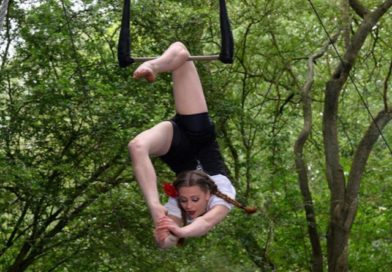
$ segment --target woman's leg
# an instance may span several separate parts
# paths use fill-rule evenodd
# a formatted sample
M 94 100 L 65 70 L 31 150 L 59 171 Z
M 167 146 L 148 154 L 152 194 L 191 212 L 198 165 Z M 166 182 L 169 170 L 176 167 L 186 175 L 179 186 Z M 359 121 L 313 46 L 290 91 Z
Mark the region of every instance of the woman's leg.
M 158 124 L 152 128 L 145 131 L 136 136 L 128 145 L 129 152 L 131 157 L 134 174 L 142 191 L 148 206 L 155 225 L 157 225 L 159 218 L 165 216 L 165 209 L 160 202 L 157 186 L 157 178 L 155 170 L 151 161 L 150 156 L 160 156 L 166 154 L 170 147 L 173 136 L 173 129 L 172 125 L 169 121 L 165 121 Z
M 155 80 L 158 74 L 164 72 L 171 72 L 173 80 L 173 90 L 175 101 L 176 111 L 180 114 L 186 115 L 204 112 L 208 111 L 207 106 L 199 76 L 196 67 L 192 61 L 187 61 L 190 55 L 185 46 L 179 42 L 175 42 L 159 58 L 143 63 L 134 73 L 134 79 L 144 78 L 151 82 Z

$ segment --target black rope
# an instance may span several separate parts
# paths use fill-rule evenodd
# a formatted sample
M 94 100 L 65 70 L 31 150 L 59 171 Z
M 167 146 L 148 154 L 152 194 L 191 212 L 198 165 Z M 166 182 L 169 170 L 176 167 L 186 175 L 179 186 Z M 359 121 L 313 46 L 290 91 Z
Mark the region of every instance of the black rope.
M 221 42 L 220 54 L 215 56 L 191 56 L 190 60 L 191 59 L 198 60 L 211 60 L 218 59 L 224 63 L 233 63 L 234 43 L 229 19 L 226 6 L 225 0 L 220 0 L 219 4 L 220 16 L 220 20 Z M 149 57 L 143 58 L 131 58 L 131 44 L 130 21 L 130 11 L 131 7 L 130 0 L 124 0 L 122 15 L 121 27 L 120 32 L 118 44 L 118 58 L 119 66 L 123 68 L 128 66 L 137 61 L 144 61 L 152 58 Z
M 354 87 L 362 102 L 373 122 L 379 133 L 391 155 L 392 155 L 392 150 L 376 121 L 370 110 L 370 109 L 361 93 L 360 93 L 359 89 L 356 84 L 352 75 L 349 72 L 348 76 Z M 322 21 L 321 16 L 320 16 L 311 0 L 308 0 L 316 16 L 333 47 L 335 52 L 337 55 L 341 63 L 344 64 L 343 58 L 342 57 L 339 53 L 335 45 L 332 41 L 332 39 L 323 22 Z

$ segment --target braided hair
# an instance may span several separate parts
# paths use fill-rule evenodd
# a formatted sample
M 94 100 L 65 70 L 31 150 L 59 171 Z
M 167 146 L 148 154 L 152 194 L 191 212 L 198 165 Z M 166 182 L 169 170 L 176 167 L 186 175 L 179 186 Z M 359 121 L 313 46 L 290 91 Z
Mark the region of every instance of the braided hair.
M 221 198 L 227 202 L 239 208 L 243 209 L 246 213 L 251 214 L 256 212 L 256 208 L 248 207 L 227 195 L 218 190 L 218 188 L 214 181 L 204 172 L 200 170 L 193 170 L 191 171 L 186 171 L 179 174 L 173 184 L 177 191 L 178 192 L 181 187 L 199 186 L 203 192 L 209 192 Z M 183 212 L 183 221 L 186 221 Z

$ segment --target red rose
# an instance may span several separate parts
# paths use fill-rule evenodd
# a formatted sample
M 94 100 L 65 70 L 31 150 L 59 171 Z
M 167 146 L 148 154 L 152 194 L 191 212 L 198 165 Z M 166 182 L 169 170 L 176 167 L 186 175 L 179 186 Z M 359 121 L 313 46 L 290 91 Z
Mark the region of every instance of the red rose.
M 176 189 L 173 185 L 172 183 L 164 183 L 163 185 L 163 189 L 166 195 L 167 195 L 174 198 L 178 197 L 178 193 Z

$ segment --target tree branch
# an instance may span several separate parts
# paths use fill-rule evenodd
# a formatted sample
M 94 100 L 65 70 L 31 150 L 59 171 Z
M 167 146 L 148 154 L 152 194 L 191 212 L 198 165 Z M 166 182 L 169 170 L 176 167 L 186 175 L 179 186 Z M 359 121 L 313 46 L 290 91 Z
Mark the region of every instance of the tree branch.
M 314 79 L 314 66 L 315 60 L 323 56 L 332 42 L 336 42 L 338 35 L 337 33 L 332 39 L 327 41 L 320 50 L 308 58 L 308 69 L 307 78 L 301 92 L 301 96 L 303 105 L 303 110 L 304 126 L 294 145 L 294 149 L 296 168 L 298 176 L 298 181 L 301 192 L 305 210 L 309 236 L 312 247 L 313 262 L 312 271 L 321 271 L 323 266 L 322 252 L 321 248 L 320 239 L 317 229 L 317 226 L 313 204 L 312 196 L 309 187 L 309 181 L 308 177 L 307 164 L 305 161 L 303 150 L 304 150 L 304 146 L 310 134 L 312 126 L 312 106 L 311 91 Z
M 381 110 L 370 125 L 368 129 L 362 139 L 354 155 L 354 156 L 348 181 L 346 193 L 346 205 L 351 206 L 352 202 L 356 199 L 359 192 L 360 182 L 363 173 L 365 169 L 366 163 L 372 150 L 374 145 L 381 134 L 382 129 L 392 120 L 392 111 Z M 350 223 L 351 227 L 352 219 Z
M 345 49 L 347 49 L 348 48 L 350 44 L 351 22 L 351 18 L 349 10 L 349 4 L 347 0 L 341 0 L 342 18 L 342 19 L 343 39 L 345 44 Z
M 388 86 L 392 73 L 392 59 L 389 66 L 389 69 L 386 78 L 385 78 L 383 86 L 384 86 L 383 90 L 383 94 L 384 108 L 387 112 L 389 109 L 388 102 L 388 98 L 387 93 L 389 85 Z
M 8 0 L 3 0 L 2 3 L 1 7 L 0 8 L 0 32 L 2 31 L 3 27 L 3 23 L 6 16 L 7 10 L 8 10 L 9 2 Z
M 356 13 L 356 14 L 362 18 L 364 18 L 369 12 L 370 11 L 359 2 L 361 1 L 355 0 L 349 0 L 349 3 L 351 7 Z
M 382 4 L 378 6 L 375 10 L 367 15 L 362 22 L 359 27 L 353 38 L 349 48 L 346 50 L 342 61 L 334 73 L 333 78 L 336 80 L 341 80 L 340 84 L 337 87 L 341 88 L 344 84 L 346 80 L 362 47 L 368 35 L 379 20 L 388 10 L 392 5 L 392 0 L 387 0 Z

